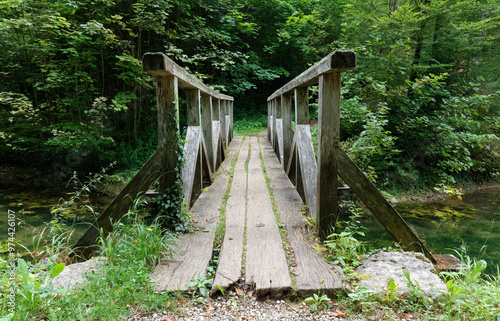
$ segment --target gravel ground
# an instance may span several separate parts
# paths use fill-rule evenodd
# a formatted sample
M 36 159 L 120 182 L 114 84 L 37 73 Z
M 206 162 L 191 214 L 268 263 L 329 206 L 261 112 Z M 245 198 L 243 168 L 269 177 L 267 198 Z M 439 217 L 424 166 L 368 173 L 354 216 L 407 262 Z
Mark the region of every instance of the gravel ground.
M 343 312 L 334 308 L 330 308 L 314 313 L 310 312 L 310 307 L 304 303 L 287 302 L 283 300 L 274 300 L 260 301 L 253 298 L 226 298 L 220 297 L 213 299 L 209 298 L 204 303 L 197 305 L 181 302 L 179 306 L 179 313 L 166 312 L 168 311 L 145 314 L 139 314 L 127 320 L 130 321 L 161 321 L 184 320 L 216 320 L 218 321 L 231 320 L 320 320 L 365 321 L 365 318 L 350 317 Z

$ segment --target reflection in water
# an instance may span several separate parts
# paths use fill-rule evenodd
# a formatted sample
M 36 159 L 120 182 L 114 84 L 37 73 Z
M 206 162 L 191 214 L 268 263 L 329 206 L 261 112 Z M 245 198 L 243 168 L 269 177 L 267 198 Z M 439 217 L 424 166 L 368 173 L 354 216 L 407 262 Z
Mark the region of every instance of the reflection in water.
M 31 192 L 16 193 L 10 191 L 0 190 L 0 235 L 2 235 L 0 242 L 7 240 L 8 221 L 7 218 L 9 210 L 15 212 L 16 218 L 16 229 L 15 238 L 23 245 L 32 249 L 33 238 L 41 232 L 53 218 L 51 214 L 52 207 L 58 204 L 63 199 L 70 199 L 64 190 L 51 190 Z M 63 228 L 67 228 L 72 233 L 72 240 L 75 241 L 83 234 L 93 220 L 94 219 L 88 216 L 80 221 L 73 222 L 59 223 Z M 110 199 L 106 197 L 93 201 L 91 205 L 101 210 L 109 203 Z
M 400 203 L 396 206 L 397 210 L 416 231 L 418 236 L 425 241 L 431 252 L 438 254 L 456 254 L 455 250 L 459 250 L 463 243 L 467 246 L 467 255 L 477 259 L 482 259 L 488 262 L 488 273 L 496 273 L 496 266 L 500 264 L 500 187 L 484 189 L 464 195 L 463 200 L 453 199 L 438 202 L 412 203 Z M 391 246 L 395 243 L 392 238 L 371 215 L 367 215 L 361 223 L 369 229 L 365 231 L 366 236 L 367 248 L 371 247 L 378 248 Z M 461 217 L 456 215 L 450 218 L 440 217 L 444 209 L 449 212 L 456 212 L 466 214 Z M 417 212 L 423 213 L 424 217 L 414 217 Z M 431 214 L 436 212 L 438 215 Z

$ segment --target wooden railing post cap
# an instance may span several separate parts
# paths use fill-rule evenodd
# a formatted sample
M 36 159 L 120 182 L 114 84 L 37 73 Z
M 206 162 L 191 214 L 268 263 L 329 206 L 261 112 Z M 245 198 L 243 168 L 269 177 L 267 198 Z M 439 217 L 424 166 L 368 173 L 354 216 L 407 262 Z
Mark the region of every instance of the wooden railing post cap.
M 144 72 L 145 71 L 160 70 L 166 70 L 168 69 L 166 65 L 166 57 L 168 60 L 168 58 L 164 53 L 160 52 L 148 52 L 143 55 L 143 60 L 142 58 Z
M 330 58 L 331 64 L 331 68 L 334 69 L 348 69 L 355 68 L 356 66 L 356 55 L 354 51 L 346 50 L 337 50 L 332 53 Z

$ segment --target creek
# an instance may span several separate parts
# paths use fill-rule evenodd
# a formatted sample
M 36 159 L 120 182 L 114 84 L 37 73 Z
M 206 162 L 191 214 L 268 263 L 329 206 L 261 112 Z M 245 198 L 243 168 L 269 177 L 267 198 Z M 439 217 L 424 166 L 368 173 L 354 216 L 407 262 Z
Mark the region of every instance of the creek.
M 467 255 L 477 259 L 483 259 L 488 262 L 488 272 L 495 273 L 497 265 L 500 265 L 500 187 L 492 187 L 478 190 L 464 195 L 462 199 L 452 198 L 440 201 L 422 202 L 401 202 L 396 205 L 396 209 L 415 230 L 420 238 L 424 240 L 431 251 L 438 254 L 456 254 L 455 250 L 459 250 L 463 243 L 467 245 Z M 62 199 L 70 199 L 65 191 L 59 190 L 27 191 L 21 193 L 4 190 L 0 190 L 0 229 L 2 237 L 0 241 L 0 254 L 5 246 L 9 210 L 15 212 L 17 221 L 15 238 L 26 247 L 31 248 L 33 237 L 42 231 L 53 218 L 50 212 L 54 205 L 60 203 Z M 361 223 L 366 228 L 365 233 L 366 237 L 362 241 L 366 243 L 366 248 L 381 248 L 393 246 L 395 241 L 371 215 L 365 215 Z M 93 218 L 88 215 L 82 219 L 67 225 L 73 232 L 72 239 L 76 241 L 84 232 Z M 111 197 L 102 197 L 92 200 L 91 205 L 101 212 L 111 200 Z
M 467 250 L 466 254 L 472 258 L 485 260 L 488 264 L 486 273 L 496 273 L 500 262 L 500 186 L 482 189 L 462 195 L 462 201 L 455 197 L 437 201 L 421 202 L 400 202 L 394 207 L 414 229 L 432 252 L 438 254 L 452 254 L 458 257 L 457 253 L 464 244 Z M 393 246 L 394 241 L 390 234 L 370 215 L 365 215 L 361 222 L 362 226 L 366 227 L 364 240 L 366 248 L 381 248 Z
M 49 227 L 49 222 L 54 220 L 51 210 L 55 208 L 65 200 L 71 199 L 68 191 L 56 188 L 52 189 L 20 192 L 11 190 L 0 190 L 0 255 L 7 251 L 7 240 L 8 220 L 9 214 L 15 214 L 16 221 L 15 232 L 15 239 L 21 244 L 29 249 L 33 249 L 33 242 L 34 238 L 41 234 L 44 229 Z M 65 220 L 59 219 L 57 224 L 65 230 L 71 233 L 71 240 L 76 241 L 86 230 L 94 218 L 90 211 L 85 211 L 75 219 Z M 113 198 L 107 197 L 100 197 L 96 198 L 80 200 L 76 205 L 88 205 L 92 207 L 97 211 L 102 211 Z M 17 251 L 24 252 L 23 247 L 18 247 Z M 46 236 L 42 240 L 42 249 L 44 241 L 48 241 Z M 43 235 L 48 235 L 45 231 Z

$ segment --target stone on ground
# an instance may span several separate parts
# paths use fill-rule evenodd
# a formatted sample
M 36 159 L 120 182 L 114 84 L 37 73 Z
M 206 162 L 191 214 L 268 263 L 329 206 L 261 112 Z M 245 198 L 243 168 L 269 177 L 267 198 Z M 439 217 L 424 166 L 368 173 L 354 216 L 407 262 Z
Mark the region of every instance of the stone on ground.
M 401 252 L 381 252 L 370 256 L 355 270 L 362 274 L 362 279 L 359 283 L 359 285 L 373 291 L 385 293 L 390 279 L 394 279 L 394 283 L 399 286 L 398 293 L 401 294 L 413 290 L 407 286 L 408 280 L 404 275 L 404 271 L 409 271 L 410 277 L 414 284 L 418 283 L 423 292 L 429 295 L 439 294 L 439 292 L 447 292 L 446 284 L 433 272 L 434 266 L 421 253 Z

